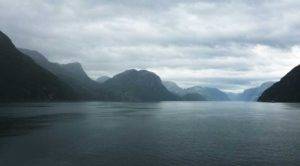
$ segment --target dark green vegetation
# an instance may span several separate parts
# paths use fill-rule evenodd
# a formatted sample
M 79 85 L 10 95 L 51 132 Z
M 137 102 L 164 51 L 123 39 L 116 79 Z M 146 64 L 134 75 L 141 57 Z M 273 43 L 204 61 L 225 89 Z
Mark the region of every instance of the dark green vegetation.
M 121 73 L 108 80 L 104 82 L 101 86 L 109 92 L 114 94 L 116 96 L 120 97 L 119 100 L 124 101 L 122 100 L 129 101 L 162 101 L 179 100 L 179 97 L 178 97 L 167 90 L 162 83 L 161 79 L 154 73 L 144 70 L 138 70 L 132 69 Z
M 264 92 L 258 100 L 258 101 L 269 102 L 300 102 L 300 65 L 298 65 L 283 77 L 280 81 L 276 83 Z
M 0 88 L 0 101 L 41 101 L 64 100 L 77 100 L 78 97 L 71 87 L 66 84 L 53 74 L 38 65 L 29 57 L 18 50 L 16 48 L 9 38 L 5 34 L 0 31 Z

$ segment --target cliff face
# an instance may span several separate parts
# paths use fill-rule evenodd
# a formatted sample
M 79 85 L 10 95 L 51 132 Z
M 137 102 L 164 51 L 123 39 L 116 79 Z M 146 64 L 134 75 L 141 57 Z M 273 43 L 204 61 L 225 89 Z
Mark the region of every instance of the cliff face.
M 50 62 L 45 56 L 40 53 L 36 51 L 25 49 L 19 49 L 20 51 L 29 56 L 34 60 L 37 64 L 46 69 L 56 76 L 65 83 L 67 84 L 74 89 L 80 100 L 110 100 L 112 96 L 111 96 L 103 90 L 101 88 L 99 83 L 89 78 L 85 71 L 83 69 L 80 63 L 76 62 L 74 63 L 62 64 Z
M 18 50 L 11 41 L 5 34 L 0 31 L 0 88 L 0 101 L 49 101 L 56 100 L 77 100 L 78 97 L 72 88 L 66 84 L 53 74 L 52 73 L 36 64 L 32 59 Z
M 230 96 L 231 100 L 236 101 L 257 101 L 260 96 L 261 96 L 263 92 L 274 84 L 274 82 L 266 82 L 260 85 L 260 86 L 247 89 L 245 89 L 242 93 L 238 93 L 234 94 L 232 93 L 227 95 Z
M 265 91 L 263 93 L 259 98 L 258 101 L 269 102 L 300 102 L 300 65 L 299 65 L 294 68 L 281 79 L 280 81 L 276 83 Z
M 99 83 L 103 83 L 109 79 L 111 78 L 107 76 L 102 76 L 98 78 L 95 80 Z
M 182 96 L 186 94 L 185 90 L 177 85 L 175 82 L 169 81 L 163 81 L 163 85 L 171 92 L 177 95 Z

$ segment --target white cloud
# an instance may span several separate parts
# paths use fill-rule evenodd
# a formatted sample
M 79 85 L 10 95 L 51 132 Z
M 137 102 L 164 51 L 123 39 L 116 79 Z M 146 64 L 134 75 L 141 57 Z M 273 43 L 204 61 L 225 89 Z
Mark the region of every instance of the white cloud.
M 299 63 L 300 31 L 300 2 L 295 0 L 277 1 L 246 1 L 241 0 L 233 1 L 199 1 L 167 0 L 163 1 L 157 0 L 130 0 L 126 1 L 112 0 L 84 1 L 78 0 L 70 1 L 0 0 L 0 28 L 10 36 L 17 46 L 37 50 L 43 53 L 52 61 L 63 62 L 80 61 L 90 76 L 94 78 L 103 74 L 112 75 L 130 68 L 148 69 L 156 72 L 164 79 L 173 80 L 184 86 L 199 85 L 214 86 L 227 90 L 234 91 L 256 85 L 268 80 L 277 80 L 292 68 Z

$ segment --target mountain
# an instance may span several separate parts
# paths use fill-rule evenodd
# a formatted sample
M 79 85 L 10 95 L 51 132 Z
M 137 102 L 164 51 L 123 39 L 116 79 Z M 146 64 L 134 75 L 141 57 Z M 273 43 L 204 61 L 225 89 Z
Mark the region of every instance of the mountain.
M 73 88 L 78 96 L 79 96 L 81 100 L 109 100 L 112 96 L 108 93 L 101 89 L 100 84 L 93 80 L 88 77 L 88 76 L 83 69 L 80 63 L 74 62 L 76 63 L 62 64 L 55 63 L 48 61 L 48 60 L 45 56 L 40 53 L 36 51 L 25 49 L 23 49 L 19 48 L 20 51 L 29 56 L 34 60 L 37 64 L 46 69 L 55 75 L 61 80 Z
M 72 88 L 62 81 L 56 76 L 50 72 L 44 69 L 38 65 L 29 57 L 18 50 L 11 41 L 4 33 L 0 31 L 0 88 L 0 101 L 47 101 L 70 100 L 77 100 L 78 98 L 75 92 Z
M 61 67 L 72 76 L 72 77 L 82 81 L 88 81 L 90 83 L 94 83 L 95 85 L 95 82 L 91 79 L 89 77 L 86 73 L 82 67 L 82 65 L 81 64 L 77 62 L 72 62 L 74 63 L 62 64 L 61 63 Z
M 300 65 L 299 65 L 294 68 L 288 73 L 278 82 L 274 84 L 269 88 L 263 92 L 261 96 L 259 97 L 258 101 L 269 102 L 300 102 Z
M 102 76 L 98 78 L 95 80 L 99 83 L 102 83 L 111 78 L 111 77 L 106 76 Z
M 251 88 L 245 90 L 240 94 L 238 95 L 237 100 L 242 101 L 257 101 L 258 99 L 264 91 L 270 87 L 275 83 L 273 82 L 266 82 L 261 85 L 257 87 Z
M 182 101 L 204 101 L 206 100 L 201 94 L 192 92 L 187 92 L 186 89 L 184 89 L 178 86 L 175 82 L 169 81 L 163 81 L 163 85 L 171 92 L 176 95 L 180 97 Z
M 230 100 L 228 96 L 223 92 L 220 90 L 216 88 L 204 87 L 199 86 L 196 86 L 192 87 L 185 89 L 185 93 L 196 93 L 200 94 L 206 99 L 210 101 L 228 101 Z
M 185 95 L 185 90 L 177 85 L 175 82 L 169 81 L 163 81 L 163 85 L 171 92 L 177 95 L 181 96 Z
M 240 93 L 226 92 L 226 93 L 228 97 L 231 101 L 240 101 L 240 99 L 239 98 L 241 93 Z
M 160 78 L 155 73 L 144 70 L 139 70 L 131 69 L 116 75 L 112 78 L 108 80 L 101 84 L 103 88 L 114 94 L 119 97 L 119 101 L 163 101 L 178 100 L 178 97 L 170 92 L 164 87 Z
M 182 96 L 181 95 L 181 100 L 184 101 L 206 101 L 206 99 L 201 95 L 197 93 L 190 93 L 186 94 Z

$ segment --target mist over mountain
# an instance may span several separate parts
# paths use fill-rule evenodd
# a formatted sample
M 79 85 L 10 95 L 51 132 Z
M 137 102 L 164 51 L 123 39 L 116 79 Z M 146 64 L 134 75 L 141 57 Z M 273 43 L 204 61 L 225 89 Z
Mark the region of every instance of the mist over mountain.
M 239 101 L 239 96 L 241 93 L 227 92 L 226 93 L 228 97 L 231 101 Z
M 269 102 L 300 102 L 300 65 L 298 65 L 289 72 L 278 82 L 274 84 L 269 88 L 263 92 L 261 96 L 259 97 L 258 101 Z
M 99 77 L 96 82 L 90 78 L 78 62 L 63 64 L 50 62 L 45 56 L 36 51 L 22 48 L 17 49 L 8 37 L 0 31 L 1 63 L 1 76 L 0 84 L 2 88 L 0 92 L 1 101 L 48 101 L 57 100 L 99 100 L 122 101 L 170 101 L 174 100 L 197 101 L 207 100 L 212 101 L 226 101 L 230 100 L 243 101 L 256 101 L 259 97 L 259 101 L 299 102 L 299 83 L 300 67 L 298 66 L 292 70 L 277 83 L 271 82 L 263 83 L 261 86 L 247 89 L 238 94 L 234 93 L 226 93 L 216 88 L 196 86 L 184 89 L 180 87 L 175 83 L 170 81 L 162 81 L 155 73 L 144 70 L 128 70 L 116 75 L 112 78 L 105 76 Z
M 95 85 L 95 82 L 91 79 L 90 78 L 86 73 L 82 67 L 82 65 L 81 64 L 77 62 L 72 62 L 74 63 L 62 64 L 61 63 L 61 67 L 67 72 L 68 72 L 69 75 L 79 80 L 84 81 L 89 81 L 89 83 L 94 83 Z
M 120 97 L 119 100 L 122 101 L 162 101 L 179 100 L 179 97 L 178 97 L 167 90 L 162 83 L 161 78 L 154 73 L 144 70 L 140 70 L 130 69 L 132 70 L 127 70 L 121 73 L 116 75 L 110 79 L 109 79 L 100 85 L 109 92 L 114 94 Z
M 105 91 L 100 88 L 100 84 L 93 80 L 88 77 L 88 76 L 83 69 L 80 63 L 77 62 L 65 64 L 54 63 L 49 61 L 48 60 L 45 56 L 38 52 L 33 50 L 19 48 L 20 51 L 29 56 L 34 60 L 37 64 L 46 69 L 55 75 L 61 80 L 73 88 L 79 97 L 83 100 L 109 100 L 111 96 L 105 92 Z
M 186 93 L 197 93 L 202 95 L 206 100 L 213 101 L 228 101 L 230 100 L 226 93 L 225 93 L 220 90 L 216 88 L 207 87 L 195 86 L 193 87 L 192 87 L 185 89 Z
M 247 89 L 246 89 L 241 93 L 227 93 L 227 94 L 231 100 L 236 101 L 257 101 L 258 99 L 264 91 L 270 87 L 275 83 L 273 82 L 266 82 L 260 85 L 260 86 Z
M 169 81 L 163 81 L 163 85 L 171 92 L 177 95 L 182 96 L 186 94 L 185 90 L 177 85 L 175 82 Z
M 184 89 L 178 86 L 175 82 L 169 81 L 164 81 L 163 83 L 166 88 L 173 93 L 185 98 L 186 97 L 190 98 L 191 96 L 195 96 L 195 94 L 199 94 L 200 96 L 197 97 L 199 101 L 200 99 L 202 100 L 221 101 L 226 101 L 230 100 L 226 94 L 220 90 L 216 88 L 212 88 L 206 87 L 196 86 Z
M 258 99 L 264 91 L 270 87 L 275 83 L 273 82 L 266 82 L 262 84 L 259 87 L 251 88 L 244 90 L 244 92 L 243 93 L 239 95 L 239 100 L 246 101 L 257 101 Z
M 181 100 L 184 101 L 204 101 L 207 99 L 201 95 L 201 94 L 193 92 L 187 92 L 186 89 L 184 89 L 178 86 L 175 82 L 169 81 L 163 81 L 163 85 L 171 92 L 176 95 L 180 96 Z
M 163 87 L 159 77 L 153 73 L 145 70 L 138 71 L 133 69 L 134 70 L 128 70 L 124 72 L 119 74 L 112 78 L 105 76 L 99 78 L 95 81 L 89 78 L 79 63 L 60 64 L 51 62 L 46 59 L 43 55 L 36 51 L 25 49 L 19 49 L 23 52 L 31 57 L 38 64 L 51 72 L 56 75 L 56 76 L 76 90 L 75 92 L 84 100 L 100 100 L 123 101 L 150 101 L 173 100 L 178 100 L 179 98 L 171 93 Z
M 111 77 L 106 76 L 102 76 L 98 78 L 95 80 L 99 83 L 102 83 L 111 78 Z
M 0 0 L 0 166 L 298 166 L 300 162 L 300 0 Z
M 11 41 L 4 33 L 0 31 L 0 76 L 1 74 L 0 83 L 0 101 L 36 101 L 71 100 L 77 100 L 78 96 L 72 88 L 62 81 L 52 73 L 44 69 L 38 65 L 29 57 L 18 50 Z

